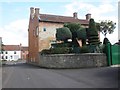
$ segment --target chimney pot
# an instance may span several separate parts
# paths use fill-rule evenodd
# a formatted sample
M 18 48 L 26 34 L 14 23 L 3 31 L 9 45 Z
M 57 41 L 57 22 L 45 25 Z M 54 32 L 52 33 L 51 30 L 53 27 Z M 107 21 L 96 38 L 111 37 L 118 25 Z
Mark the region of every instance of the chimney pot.
M 39 14 L 39 8 L 35 8 L 35 15 L 38 16 Z
M 77 19 L 77 12 L 74 12 L 73 15 L 74 18 Z
M 31 7 L 30 10 L 30 17 L 33 18 L 34 16 L 34 7 Z
M 87 13 L 89 14 L 86 14 L 86 20 L 88 20 L 88 22 L 91 18 L 91 14 Z

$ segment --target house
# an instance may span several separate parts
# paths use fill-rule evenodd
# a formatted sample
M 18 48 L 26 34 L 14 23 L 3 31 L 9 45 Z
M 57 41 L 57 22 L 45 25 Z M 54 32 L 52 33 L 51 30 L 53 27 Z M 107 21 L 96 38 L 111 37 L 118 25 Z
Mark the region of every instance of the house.
M 3 51 L 1 53 L 1 59 L 4 60 L 10 61 L 15 60 L 15 61 L 21 58 L 21 46 L 19 45 L 4 45 L 3 47 Z
M 28 47 L 23 46 L 25 47 L 23 47 L 20 43 L 20 45 L 4 45 L 3 47 L 3 51 L 1 51 L 1 60 L 13 61 L 11 60 L 15 61 L 20 60 L 18 59 L 25 60 L 26 60 L 26 57 L 28 53 Z
M 55 36 L 56 32 L 56 28 L 61 28 L 66 23 L 80 23 L 83 27 L 88 28 L 90 17 L 91 19 L 91 14 L 86 14 L 86 19 L 79 19 L 77 15 L 77 12 L 73 13 L 73 17 L 67 16 L 54 15 L 46 14 L 41 14 L 39 10 L 39 8 L 35 8 L 35 10 L 32 6 L 30 9 L 30 14 L 29 25 L 28 30 L 29 50 L 28 48 L 29 53 L 28 58 L 28 62 L 31 62 L 38 63 L 39 57 L 39 52 L 40 52 L 44 49 L 49 49 L 51 47 L 51 43 L 54 43 L 56 40 Z
M 26 46 L 22 46 L 21 51 L 21 59 L 23 60 L 27 60 L 28 51 L 28 47 Z

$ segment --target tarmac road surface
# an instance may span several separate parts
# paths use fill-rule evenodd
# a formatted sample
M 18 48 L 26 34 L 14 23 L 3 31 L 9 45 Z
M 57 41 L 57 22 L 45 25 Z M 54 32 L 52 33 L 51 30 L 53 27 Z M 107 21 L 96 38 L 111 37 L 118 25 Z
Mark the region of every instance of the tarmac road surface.
M 116 67 L 107 67 L 91 68 L 73 69 L 47 69 L 34 66 L 26 64 L 27 63 L 15 63 L 17 64 L 6 65 L 2 67 L 2 87 L 5 88 L 118 88 L 118 68 Z

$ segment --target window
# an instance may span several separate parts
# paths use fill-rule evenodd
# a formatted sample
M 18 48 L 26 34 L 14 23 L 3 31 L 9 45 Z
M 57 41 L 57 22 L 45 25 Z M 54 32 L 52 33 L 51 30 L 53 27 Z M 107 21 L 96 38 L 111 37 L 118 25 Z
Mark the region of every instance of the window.
M 16 54 L 16 51 L 14 51 L 14 54 Z
M 7 50 L 6 53 L 7 54 L 8 54 Z
M 4 59 L 4 56 L 2 56 L 2 59 Z
M 4 54 L 3 51 L 0 53 Z
M 44 33 L 46 30 L 45 26 L 43 29 Z
M 6 57 L 5 55 L 5 59 L 8 59 L 7 55 Z
M 39 27 L 37 25 L 36 30 L 35 32 L 37 37 L 39 34 Z

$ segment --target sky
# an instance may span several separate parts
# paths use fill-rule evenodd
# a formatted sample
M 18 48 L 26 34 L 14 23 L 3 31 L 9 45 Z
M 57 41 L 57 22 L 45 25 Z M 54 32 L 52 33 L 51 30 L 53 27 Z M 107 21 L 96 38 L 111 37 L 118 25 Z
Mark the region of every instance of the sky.
M 30 12 L 30 7 L 40 8 L 40 13 L 45 14 L 50 14 L 68 16 L 73 16 L 73 13 L 76 12 L 78 13 L 78 18 L 81 19 L 85 19 L 85 15 L 88 13 L 91 13 L 92 17 L 97 22 L 101 21 L 102 20 L 111 20 L 116 23 L 116 28 L 112 34 L 108 34 L 107 37 L 110 41 L 113 44 L 118 41 L 118 1 L 112 0 L 90 0 L 92 1 L 86 0 L 47 0 L 8 0 L 1 0 L 0 3 L 0 37 L 2 37 L 3 44 L 8 45 L 19 45 L 20 43 L 24 46 L 28 46 L 28 28 Z M 104 36 L 101 34 L 100 33 L 100 39 L 102 43 Z

